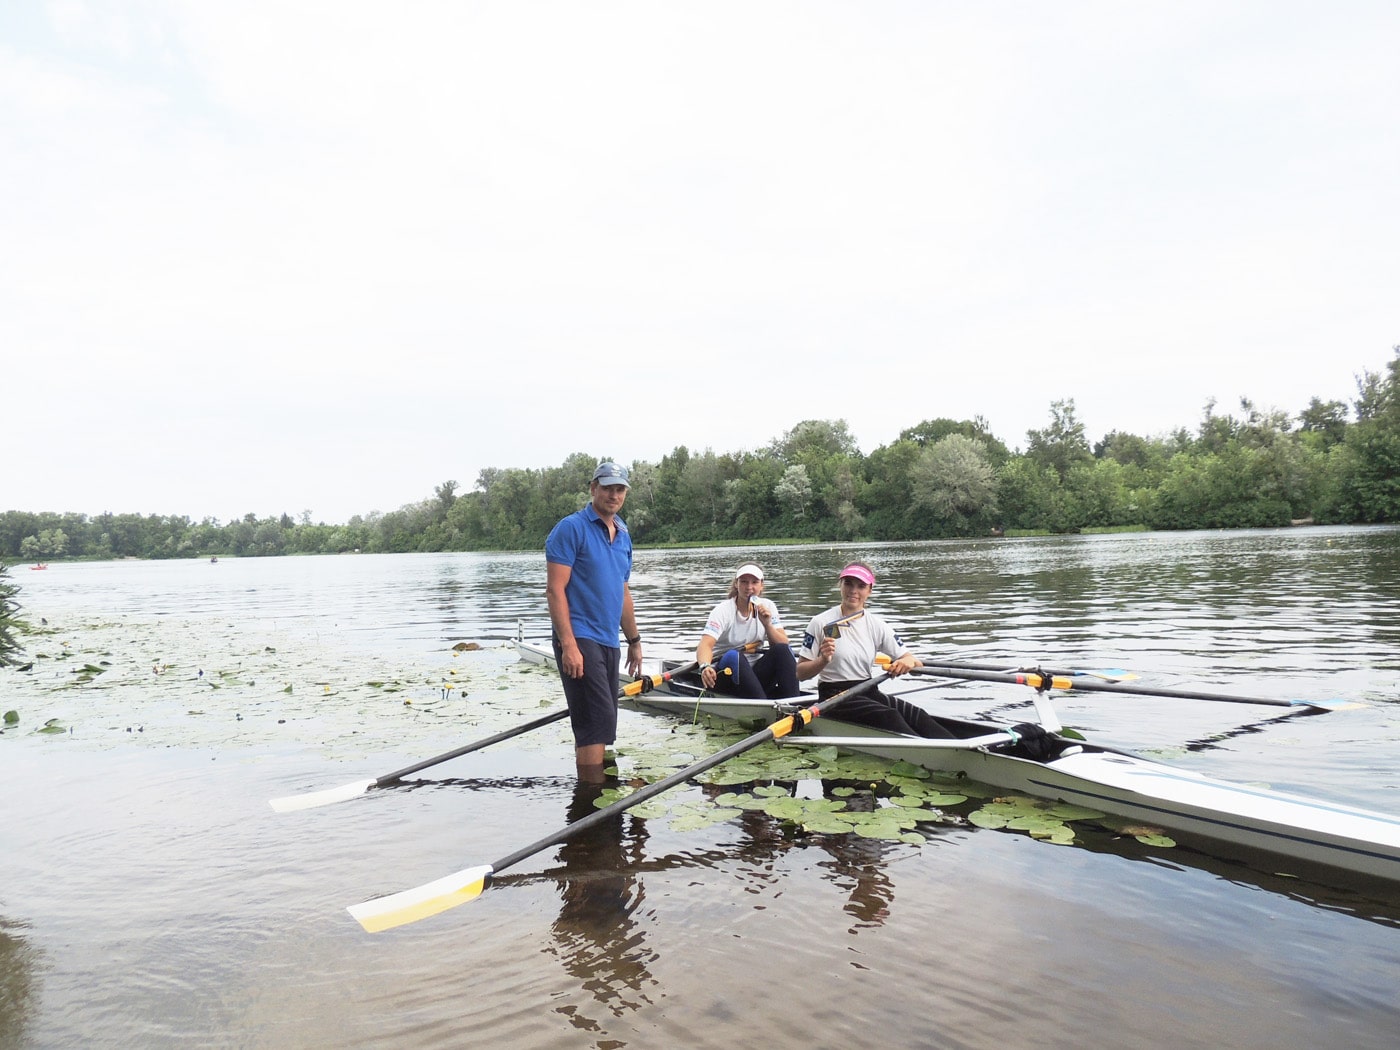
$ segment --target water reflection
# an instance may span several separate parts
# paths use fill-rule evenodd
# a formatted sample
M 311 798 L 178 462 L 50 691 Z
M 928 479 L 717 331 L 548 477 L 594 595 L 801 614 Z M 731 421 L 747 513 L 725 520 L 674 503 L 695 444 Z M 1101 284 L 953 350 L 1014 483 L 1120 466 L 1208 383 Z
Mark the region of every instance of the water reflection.
M 564 869 L 558 883 L 562 906 L 551 928 L 553 941 L 545 951 L 559 959 L 565 970 L 615 1018 L 651 1003 L 646 990 L 656 983 L 647 966 L 654 958 L 645 943 L 644 930 L 636 915 L 645 898 L 644 884 L 636 875 L 646 853 L 646 821 L 624 812 L 562 843 L 558 853 Z M 617 786 L 616 777 L 600 783 L 578 782 L 566 810 L 566 823 L 572 824 L 596 812 L 595 802 L 607 788 Z M 599 1031 L 599 1024 L 581 1013 L 573 1003 L 558 1006 L 576 1028 Z
M 20 1046 L 25 1044 L 24 1036 L 39 1000 L 36 973 L 36 950 L 31 947 L 21 932 L 25 927 L 0 916 L 0 1046 Z

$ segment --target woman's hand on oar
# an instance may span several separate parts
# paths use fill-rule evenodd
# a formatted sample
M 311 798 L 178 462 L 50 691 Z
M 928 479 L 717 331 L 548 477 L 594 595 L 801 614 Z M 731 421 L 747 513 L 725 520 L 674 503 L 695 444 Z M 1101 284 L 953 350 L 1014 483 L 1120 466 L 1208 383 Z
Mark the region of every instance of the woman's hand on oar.
M 955 665 L 926 665 L 915 669 L 913 673 L 970 680 L 1026 685 L 1041 691 L 1049 689 L 1106 692 L 1122 694 L 1308 709 L 1320 712 L 1360 708 L 1364 704 L 1340 700 L 1285 700 L 1104 682 L 1080 681 L 1065 675 L 1029 672 L 991 672 L 969 669 Z
M 347 909 L 366 931 L 373 933 L 414 922 L 445 911 L 476 898 L 489 886 L 494 875 L 514 864 L 610 819 L 620 813 L 760 744 L 786 736 L 851 697 L 867 690 L 889 677 L 881 674 L 809 707 L 800 709 L 742 740 L 663 779 L 640 788 L 626 797 L 562 829 L 491 864 L 468 868 L 418 887 L 353 905 Z

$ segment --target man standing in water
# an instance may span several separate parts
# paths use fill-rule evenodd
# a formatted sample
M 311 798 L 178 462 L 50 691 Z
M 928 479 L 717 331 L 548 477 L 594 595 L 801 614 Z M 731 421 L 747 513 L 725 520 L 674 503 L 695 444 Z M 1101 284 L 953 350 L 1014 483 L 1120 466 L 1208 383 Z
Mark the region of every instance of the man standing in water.
M 547 600 L 552 623 L 552 642 L 568 706 L 575 742 L 578 774 L 581 780 L 602 781 L 605 747 L 615 742 L 620 659 L 619 630 L 626 636 L 628 672 L 635 677 L 641 674 L 642 650 L 628 584 L 632 562 L 632 544 L 626 524 L 619 515 L 629 487 L 628 469 L 606 460 L 597 466 L 590 484 L 590 503 L 557 523 L 546 540 Z

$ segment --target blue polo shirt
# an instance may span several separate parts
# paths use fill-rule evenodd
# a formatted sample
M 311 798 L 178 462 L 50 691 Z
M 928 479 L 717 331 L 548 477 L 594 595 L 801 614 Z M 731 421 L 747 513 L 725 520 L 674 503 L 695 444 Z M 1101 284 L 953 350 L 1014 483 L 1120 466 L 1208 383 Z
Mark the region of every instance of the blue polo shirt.
M 629 580 L 632 563 L 632 544 L 629 531 L 621 517 L 613 516 L 617 530 L 616 538 L 610 543 L 606 525 L 589 502 L 579 511 L 560 520 L 548 535 L 545 548 L 547 562 L 571 567 L 571 577 L 565 589 L 573 630 L 576 637 L 589 639 L 607 647 L 618 648 L 623 604 L 624 584 Z

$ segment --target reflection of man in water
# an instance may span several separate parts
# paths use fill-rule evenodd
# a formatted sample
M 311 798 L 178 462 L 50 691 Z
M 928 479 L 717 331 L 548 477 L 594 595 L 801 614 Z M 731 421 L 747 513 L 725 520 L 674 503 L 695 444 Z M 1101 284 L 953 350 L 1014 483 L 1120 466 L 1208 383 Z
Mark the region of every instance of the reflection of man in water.
M 655 981 L 646 967 L 652 956 L 644 945 L 643 930 L 633 916 L 643 899 L 642 885 L 632 874 L 645 856 L 645 821 L 623 813 L 564 842 L 558 851 L 566 873 L 559 886 L 563 904 L 552 928 L 554 943 L 549 949 L 600 1003 L 616 1017 L 650 1002 L 643 989 Z M 594 803 L 607 787 L 616 785 L 615 779 L 605 783 L 578 781 L 566 816 L 571 824 L 597 811 Z M 583 1023 L 574 1004 L 559 1007 L 577 1025 Z

